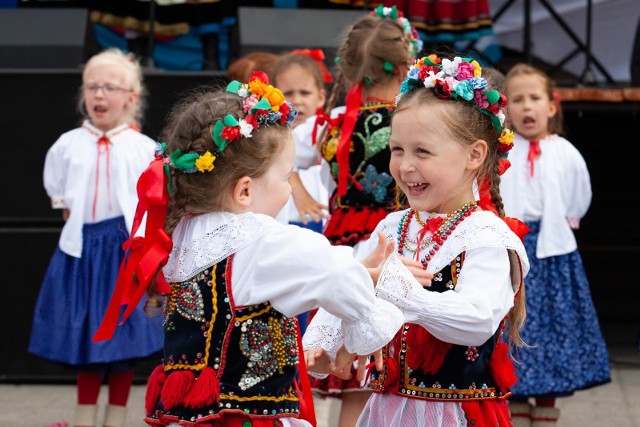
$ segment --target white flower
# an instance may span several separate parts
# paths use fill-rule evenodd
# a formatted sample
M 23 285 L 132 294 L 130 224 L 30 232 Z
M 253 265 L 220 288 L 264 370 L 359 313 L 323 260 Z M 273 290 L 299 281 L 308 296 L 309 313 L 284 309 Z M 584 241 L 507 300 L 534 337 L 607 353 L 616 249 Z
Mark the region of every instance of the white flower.
M 244 119 L 240 119 L 239 121 L 240 133 L 243 137 L 248 138 L 252 137 L 253 125 L 248 123 Z
M 246 98 L 249 96 L 248 87 L 245 86 L 247 85 L 243 85 L 239 91 L 238 90 L 238 95 L 242 97 L 242 98 Z
M 383 14 L 385 17 L 389 17 L 391 13 L 392 9 L 391 7 L 383 7 Z
M 505 119 L 505 115 L 501 109 L 496 116 L 497 116 L 499 120 L 501 125 L 504 125 Z
M 436 80 L 442 80 L 444 75 L 445 74 L 441 71 L 440 71 L 436 74 L 433 73 L 433 71 L 428 71 L 428 75 L 426 76 L 424 80 L 424 84 L 425 88 L 433 88 L 435 85 Z
M 442 67 L 442 71 L 446 74 L 450 76 L 457 76 L 458 68 L 458 66 L 462 61 L 460 57 L 455 57 L 453 61 L 450 60 L 446 58 L 443 58 L 441 63 Z

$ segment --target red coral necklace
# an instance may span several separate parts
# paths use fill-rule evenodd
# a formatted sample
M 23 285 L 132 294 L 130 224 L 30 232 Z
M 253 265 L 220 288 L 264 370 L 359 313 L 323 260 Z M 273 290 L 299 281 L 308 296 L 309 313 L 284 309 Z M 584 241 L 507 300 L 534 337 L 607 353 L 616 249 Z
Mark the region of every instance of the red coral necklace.
M 420 259 L 420 249 L 433 245 L 426 254 L 424 258 L 420 260 L 425 270 L 429 262 L 444 242 L 457 226 L 474 211 L 478 208 L 477 202 L 472 203 L 466 203 L 458 209 L 450 212 L 444 217 L 433 217 L 424 222 L 420 220 L 418 212 L 412 209 L 408 210 L 403 216 L 398 227 L 398 241 L 397 250 L 399 254 L 403 254 L 403 247 L 416 254 L 416 259 Z M 409 224 L 414 216 L 419 224 L 423 226 L 417 235 L 417 244 L 415 250 L 407 245 L 407 236 Z M 423 240 L 428 231 L 432 234 L 424 243 Z

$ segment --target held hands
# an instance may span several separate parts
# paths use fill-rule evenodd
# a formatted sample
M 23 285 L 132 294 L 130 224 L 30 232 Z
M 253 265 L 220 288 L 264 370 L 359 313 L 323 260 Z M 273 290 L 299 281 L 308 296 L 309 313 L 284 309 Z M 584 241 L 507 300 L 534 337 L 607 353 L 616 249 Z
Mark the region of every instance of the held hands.
M 376 284 L 382 270 L 382 265 L 387 258 L 395 251 L 394 241 L 387 241 L 386 237 L 382 232 L 378 232 L 378 244 L 372 253 L 362 260 L 363 265 L 367 268 L 375 284 Z M 430 286 L 433 274 L 425 270 L 419 261 L 401 256 L 400 258 L 402 262 L 424 288 Z
M 322 349 L 308 350 L 304 352 L 306 366 L 309 371 L 325 374 L 331 374 L 343 379 L 351 379 L 351 370 L 354 360 L 357 360 L 357 370 L 356 377 L 359 382 L 365 380 L 366 370 L 370 356 L 374 357 L 376 369 L 380 371 L 383 369 L 383 363 L 382 350 L 380 349 L 368 356 L 357 356 L 349 352 L 342 346 L 337 353 L 335 362 L 331 360 L 327 353 Z

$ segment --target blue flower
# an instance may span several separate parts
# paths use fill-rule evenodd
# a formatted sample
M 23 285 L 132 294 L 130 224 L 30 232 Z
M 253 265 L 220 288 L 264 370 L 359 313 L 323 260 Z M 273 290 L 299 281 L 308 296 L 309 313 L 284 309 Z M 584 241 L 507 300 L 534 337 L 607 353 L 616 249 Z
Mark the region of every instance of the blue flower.
M 358 181 L 362 186 L 365 193 L 371 195 L 377 203 L 383 202 L 387 193 L 387 187 L 393 180 L 391 176 L 385 172 L 378 174 L 375 168 L 371 163 L 365 168 L 365 176 Z

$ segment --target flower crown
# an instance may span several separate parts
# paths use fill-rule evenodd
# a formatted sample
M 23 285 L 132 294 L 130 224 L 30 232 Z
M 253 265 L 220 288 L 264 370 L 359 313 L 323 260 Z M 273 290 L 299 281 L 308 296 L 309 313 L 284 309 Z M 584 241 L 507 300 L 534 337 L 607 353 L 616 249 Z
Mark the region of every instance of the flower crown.
M 501 133 L 498 146 L 499 154 L 506 157 L 508 151 L 512 148 L 514 136 L 512 131 L 504 127 L 505 115 L 502 110 L 507 104 L 507 98 L 496 90 L 487 90 L 487 80 L 481 76 L 483 70 L 476 60 L 469 58 L 454 57 L 452 61 L 446 58 L 441 59 L 436 54 L 431 54 L 416 61 L 409 71 L 396 98 L 396 106 L 404 94 L 421 87 L 432 88 L 438 98 L 455 100 L 460 99 L 472 103 L 481 111 L 489 116 L 495 129 Z
M 421 51 L 423 47 L 423 41 L 421 40 L 417 31 L 411 24 L 409 20 L 403 16 L 402 12 L 398 11 L 396 6 L 388 7 L 380 5 L 372 10 L 369 14 L 385 19 L 392 19 L 398 21 L 404 29 L 405 33 L 408 37 L 409 41 L 408 49 L 412 57 L 417 56 Z
M 294 120 L 298 113 L 296 108 L 284 98 L 282 91 L 269 84 L 269 80 L 265 72 L 258 71 L 251 73 L 248 83 L 242 83 L 235 80 L 230 82 L 226 88 L 226 92 L 231 92 L 243 98 L 243 110 L 246 114 L 245 118 L 239 119 L 228 113 L 222 120 L 217 120 L 212 129 L 211 136 L 217 148 L 213 153 L 207 151 L 201 155 L 195 152 L 183 153 L 179 149 L 174 151 L 168 158 L 165 154 L 166 144 L 159 144 L 156 149 L 156 156 L 162 157 L 165 165 L 165 170 L 170 177 L 170 169 L 178 170 L 184 173 L 209 172 L 214 169 L 214 162 L 219 155 L 232 141 L 242 138 L 251 138 L 253 131 L 264 125 L 279 123 L 288 125 Z

